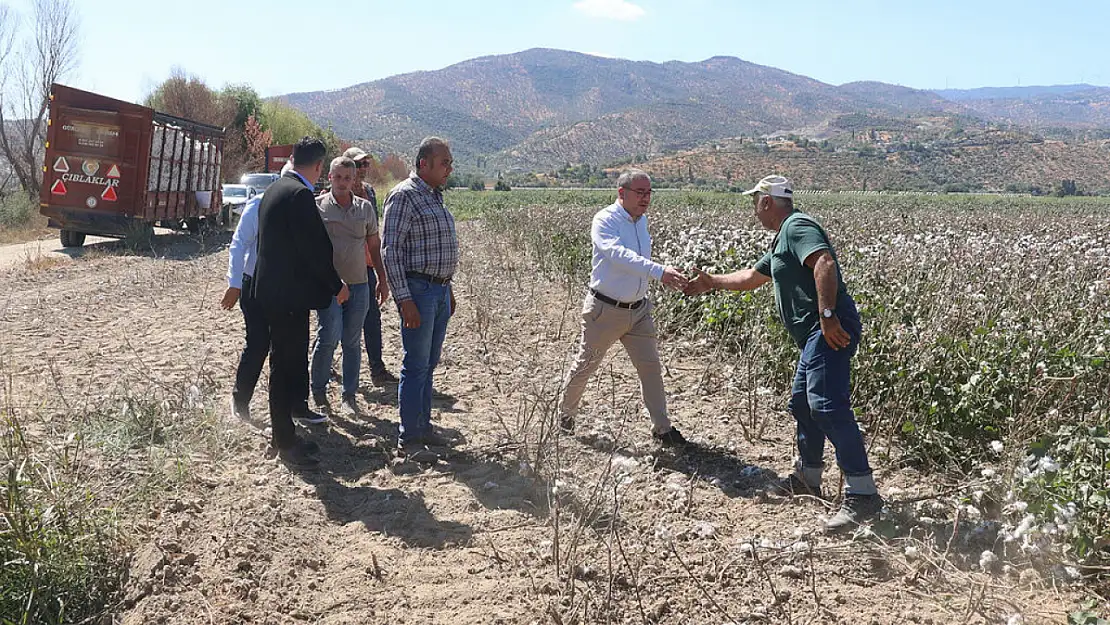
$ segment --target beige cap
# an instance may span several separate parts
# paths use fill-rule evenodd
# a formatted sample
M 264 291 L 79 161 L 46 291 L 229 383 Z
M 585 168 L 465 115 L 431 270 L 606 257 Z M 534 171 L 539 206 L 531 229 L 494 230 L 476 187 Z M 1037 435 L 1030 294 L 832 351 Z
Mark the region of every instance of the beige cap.
M 369 156 L 371 156 L 363 150 L 357 147 L 351 147 L 346 150 L 342 155 L 351 159 L 356 162 Z

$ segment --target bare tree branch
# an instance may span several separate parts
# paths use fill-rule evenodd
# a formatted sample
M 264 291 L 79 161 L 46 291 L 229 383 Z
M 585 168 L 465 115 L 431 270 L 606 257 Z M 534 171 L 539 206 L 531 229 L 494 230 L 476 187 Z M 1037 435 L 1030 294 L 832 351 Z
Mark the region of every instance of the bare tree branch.
M 20 22 L 6 5 L 0 7 L 0 155 L 6 159 L 24 192 L 33 197 L 38 195 L 41 184 L 41 165 L 46 113 L 51 86 L 75 70 L 78 62 L 78 38 L 79 22 L 74 0 L 35 0 L 33 4 L 32 28 L 20 45 L 17 29 Z

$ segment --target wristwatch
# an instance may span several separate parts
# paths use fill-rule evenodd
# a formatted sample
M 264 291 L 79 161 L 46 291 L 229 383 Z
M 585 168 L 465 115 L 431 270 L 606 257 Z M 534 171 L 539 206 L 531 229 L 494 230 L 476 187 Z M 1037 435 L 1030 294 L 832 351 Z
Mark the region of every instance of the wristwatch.
M 822 316 L 827 319 L 827 318 L 831 318 L 834 316 L 834 312 L 832 309 L 826 308 L 822 310 Z

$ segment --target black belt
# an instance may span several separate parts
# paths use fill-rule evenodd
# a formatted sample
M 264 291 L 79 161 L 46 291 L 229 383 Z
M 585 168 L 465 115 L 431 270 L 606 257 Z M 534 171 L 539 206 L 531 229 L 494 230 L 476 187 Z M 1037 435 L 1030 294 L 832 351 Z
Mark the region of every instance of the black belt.
M 406 272 L 406 277 L 425 280 L 438 285 L 446 285 L 450 283 L 452 279 L 451 277 L 445 278 L 438 277 L 419 272 L 411 271 Z
M 637 301 L 628 303 L 618 301 L 603 294 L 591 288 L 591 292 L 595 298 L 603 302 L 622 309 L 627 309 L 634 310 L 642 306 L 646 299 L 641 299 Z

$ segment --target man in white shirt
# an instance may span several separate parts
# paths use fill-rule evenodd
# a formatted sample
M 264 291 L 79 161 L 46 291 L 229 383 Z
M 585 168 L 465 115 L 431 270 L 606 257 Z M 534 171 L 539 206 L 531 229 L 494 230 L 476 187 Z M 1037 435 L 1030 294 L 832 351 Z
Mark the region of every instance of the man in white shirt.
M 653 305 L 646 297 L 650 281 L 657 280 L 676 290 L 683 290 L 689 281 L 677 269 L 651 261 L 651 240 L 647 227 L 646 213 L 651 201 L 651 180 L 645 172 L 633 169 L 625 172 L 618 178 L 618 201 L 594 215 L 591 232 L 593 251 L 590 290 L 585 299 L 582 312 L 582 331 L 579 352 L 567 378 L 559 407 L 560 425 L 564 431 L 572 431 L 578 407 L 589 378 L 597 370 L 609 347 L 620 340 L 638 372 L 644 402 L 653 424 L 653 438 L 668 447 L 681 447 L 687 443 L 668 418 L 657 340 L 657 332 L 651 313 Z
M 238 303 L 243 314 L 246 333 L 246 342 L 237 367 L 231 402 L 232 415 L 241 419 L 250 420 L 249 406 L 270 348 L 270 330 L 260 303 L 253 296 L 252 284 L 258 254 L 258 208 L 264 194 L 259 194 L 246 202 L 233 236 L 229 251 L 229 270 L 227 276 L 228 287 L 221 299 L 221 307 L 228 311 Z M 308 391 L 307 384 L 299 393 L 301 399 L 294 410 L 293 418 L 303 423 L 319 423 L 325 421 L 326 417 L 309 409 L 307 403 Z M 280 176 L 292 170 L 292 164 L 288 162 L 283 166 Z

